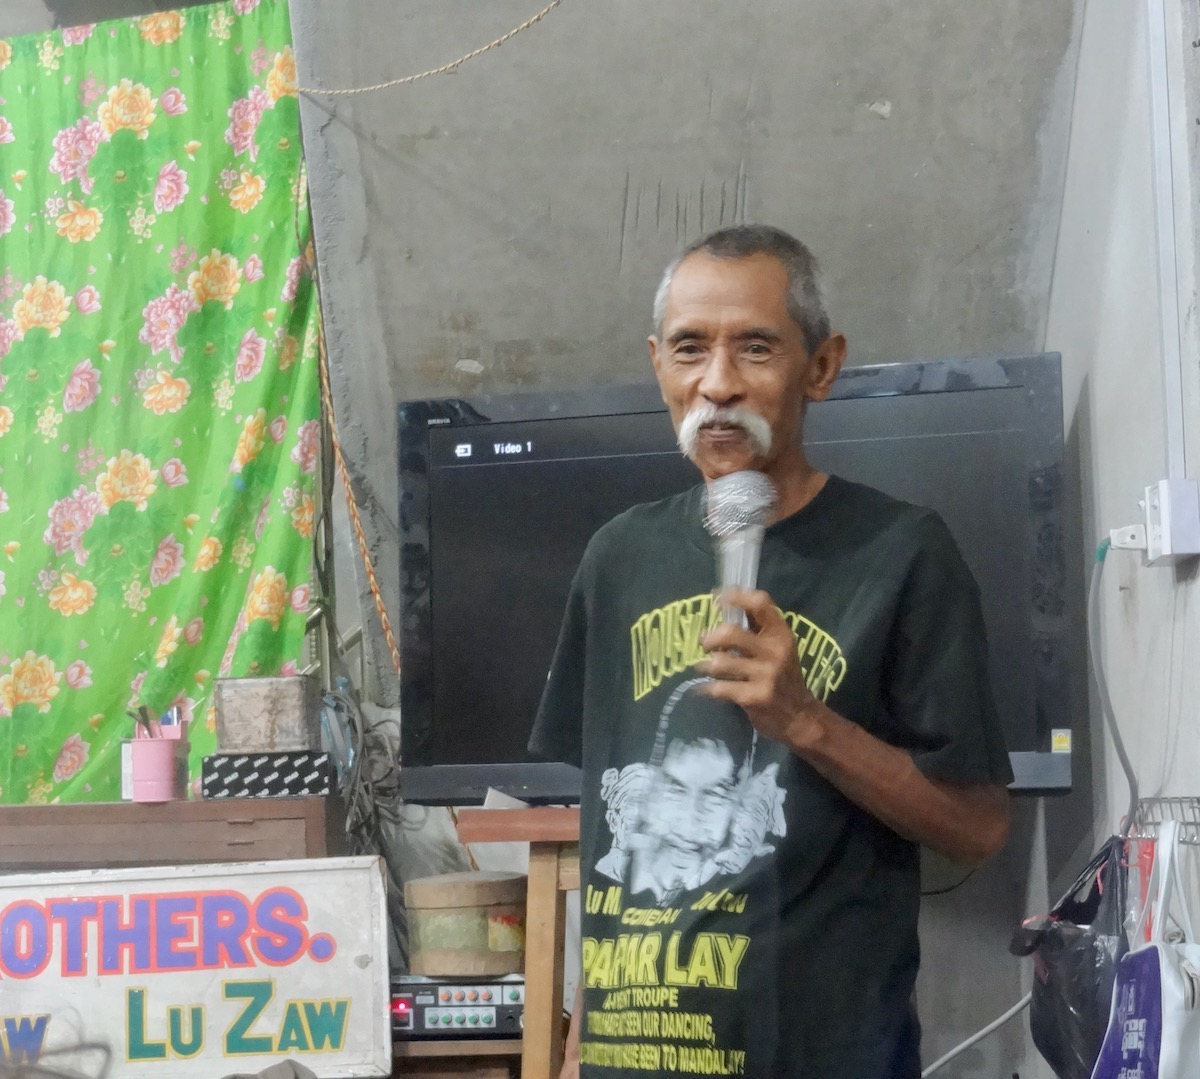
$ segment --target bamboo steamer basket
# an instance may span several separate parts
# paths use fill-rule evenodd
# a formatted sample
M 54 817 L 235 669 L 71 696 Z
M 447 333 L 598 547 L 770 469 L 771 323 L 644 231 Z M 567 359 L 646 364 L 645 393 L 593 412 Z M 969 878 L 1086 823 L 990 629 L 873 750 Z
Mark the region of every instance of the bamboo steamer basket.
M 409 881 L 404 888 L 408 917 L 411 974 L 438 977 L 494 976 L 524 971 L 526 876 L 489 870 L 446 874 Z

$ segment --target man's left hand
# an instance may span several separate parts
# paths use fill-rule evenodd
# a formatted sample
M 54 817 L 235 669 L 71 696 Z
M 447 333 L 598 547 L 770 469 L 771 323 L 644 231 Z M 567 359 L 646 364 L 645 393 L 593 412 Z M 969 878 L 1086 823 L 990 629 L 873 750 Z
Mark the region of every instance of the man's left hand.
M 717 597 L 723 608 L 742 611 L 749 617 L 749 629 L 735 623 L 722 623 L 703 635 L 699 642 L 711 654 L 695 668 L 714 679 L 701 690 L 713 698 L 730 701 L 743 709 L 754 726 L 760 733 L 800 752 L 821 734 L 823 709 L 808 687 L 799 663 L 795 636 L 769 595 L 761 590 L 725 589 Z

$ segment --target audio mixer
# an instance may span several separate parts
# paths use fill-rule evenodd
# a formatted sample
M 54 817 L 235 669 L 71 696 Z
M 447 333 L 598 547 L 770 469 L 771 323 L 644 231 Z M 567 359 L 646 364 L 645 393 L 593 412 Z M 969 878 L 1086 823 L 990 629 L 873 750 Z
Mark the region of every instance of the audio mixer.
M 522 1029 L 525 988 L 523 975 L 511 975 L 497 978 L 458 979 L 402 975 L 391 979 L 391 1012 L 393 1035 L 399 1039 L 420 1039 L 478 1037 L 519 1037 Z

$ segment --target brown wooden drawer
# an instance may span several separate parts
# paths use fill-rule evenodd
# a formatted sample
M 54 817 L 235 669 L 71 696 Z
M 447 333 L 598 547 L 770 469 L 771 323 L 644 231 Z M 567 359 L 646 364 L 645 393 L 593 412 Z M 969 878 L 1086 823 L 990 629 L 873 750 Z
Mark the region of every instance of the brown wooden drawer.
M 130 803 L 85 805 L 0 807 L 0 870 L 233 862 L 331 856 L 344 853 L 344 815 L 338 798 L 315 798 L 241 799 L 167 803 L 160 806 L 135 805 Z

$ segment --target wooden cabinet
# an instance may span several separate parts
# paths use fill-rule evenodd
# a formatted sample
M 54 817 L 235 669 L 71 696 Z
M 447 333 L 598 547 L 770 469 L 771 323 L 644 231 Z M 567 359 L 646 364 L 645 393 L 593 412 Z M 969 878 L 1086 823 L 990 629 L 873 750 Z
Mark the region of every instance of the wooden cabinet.
M 159 804 L 114 803 L 0 806 L 0 871 L 236 862 L 338 856 L 345 853 L 344 808 L 337 797 L 313 797 L 176 801 Z

